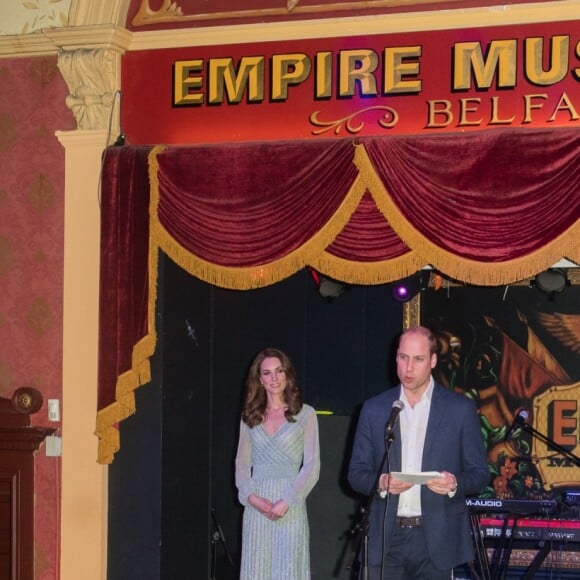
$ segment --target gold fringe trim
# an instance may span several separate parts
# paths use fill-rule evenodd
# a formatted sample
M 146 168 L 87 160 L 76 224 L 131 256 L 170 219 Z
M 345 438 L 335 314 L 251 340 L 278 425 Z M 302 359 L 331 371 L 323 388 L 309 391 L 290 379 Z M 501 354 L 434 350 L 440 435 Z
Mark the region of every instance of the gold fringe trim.
M 578 237 L 576 237 L 575 242 L 575 246 L 567 250 L 564 256 L 571 261 L 577 264 L 580 264 L 580 242 L 578 242 Z
M 579 256 L 580 220 L 559 236 L 534 253 L 515 259 L 497 263 L 484 262 L 466 259 L 442 249 L 426 238 L 407 221 L 396 206 L 370 161 L 365 146 L 361 144 L 356 146 L 355 163 L 364 181 L 378 208 L 398 235 L 417 255 L 423 265 L 429 265 L 450 278 L 474 285 L 489 286 L 497 286 L 508 285 L 528 278 L 548 268 L 562 258 L 566 257 L 577 263 Z
M 369 285 L 377 285 L 401 279 L 414 274 L 424 266 L 420 257 L 413 251 L 393 259 L 373 262 L 355 262 L 335 256 L 325 251 L 310 262 L 315 269 L 332 278 L 352 284 Z
M 160 151 L 165 150 L 165 146 L 156 146 L 149 154 L 149 175 L 151 186 L 151 193 L 149 215 L 150 231 L 148 257 L 148 282 L 149 290 L 147 310 L 147 335 L 136 343 L 132 352 L 132 368 L 120 375 L 117 379 L 115 391 L 115 402 L 97 412 L 95 433 L 98 438 L 97 462 L 101 464 L 111 464 L 115 454 L 120 448 L 120 436 L 117 424 L 136 412 L 134 391 L 139 387 L 151 381 L 150 359 L 155 350 L 157 339 L 155 320 L 155 311 L 157 296 L 158 264 L 158 240 L 154 233 L 159 199 L 158 195 L 157 156 Z
M 115 425 L 136 412 L 134 392 L 138 387 L 148 383 L 151 379 L 151 373 L 149 360 L 154 351 L 154 341 L 151 340 L 151 336 L 147 336 L 134 346 L 132 356 L 132 368 L 119 376 L 116 383 L 115 402 L 97 412 L 95 433 L 98 438 L 98 448 L 97 461 L 102 464 L 107 464 L 112 462 L 114 455 L 120 448 L 119 432 Z

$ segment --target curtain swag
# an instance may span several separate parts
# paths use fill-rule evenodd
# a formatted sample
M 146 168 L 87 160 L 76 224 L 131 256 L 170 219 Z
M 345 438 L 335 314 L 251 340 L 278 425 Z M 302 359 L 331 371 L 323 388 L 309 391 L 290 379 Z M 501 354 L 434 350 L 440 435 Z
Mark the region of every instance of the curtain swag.
M 96 432 L 99 439 L 98 462 L 110 463 L 120 446 L 118 423 L 135 412 L 134 390 L 150 380 L 149 360 L 156 347 L 155 313 L 158 257 L 160 249 L 186 271 L 212 285 L 244 291 L 273 284 L 309 265 L 329 277 L 351 284 L 374 285 L 404 278 L 428 264 L 445 276 L 468 284 L 488 286 L 508 285 L 537 274 L 564 257 L 580 263 L 580 162 L 580 131 L 571 129 L 537 130 L 501 129 L 469 133 L 212 145 L 108 148 L 103 159 L 102 198 L 99 388 Z

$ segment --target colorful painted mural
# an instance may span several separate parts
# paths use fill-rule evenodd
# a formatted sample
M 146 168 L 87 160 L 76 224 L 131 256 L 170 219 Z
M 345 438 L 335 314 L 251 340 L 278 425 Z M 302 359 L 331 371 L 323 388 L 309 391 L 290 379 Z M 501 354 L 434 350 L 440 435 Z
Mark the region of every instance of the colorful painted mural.
M 570 285 L 557 295 L 547 296 L 534 287 L 520 286 L 500 288 L 478 288 L 456 287 L 437 290 L 429 289 L 421 298 L 421 321 L 436 331 L 440 348 L 436 377 L 449 388 L 461 392 L 477 401 L 481 419 L 481 428 L 487 444 L 491 480 L 481 497 L 507 500 L 559 498 L 564 490 L 580 487 L 579 469 L 570 459 L 550 446 L 552 442 L 576 455 L 580 455 L 580 334 L 579 287 Z

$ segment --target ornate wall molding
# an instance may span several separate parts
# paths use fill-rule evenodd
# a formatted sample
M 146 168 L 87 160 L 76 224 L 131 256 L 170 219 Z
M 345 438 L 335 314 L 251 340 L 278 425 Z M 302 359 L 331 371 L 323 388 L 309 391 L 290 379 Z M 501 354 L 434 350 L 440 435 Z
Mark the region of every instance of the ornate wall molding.
M 135 32 L 131 38 L 130 50 L 150 50 L 170 48 L 211 46 L 229 44 L 235 39 L 235 44 L 253 44 L 262 42 L 392 34 L 442 30 L 465 29 L 513 25 L 577 20 L 576 15 L 580 6 L 580 0 L 563 0 L 557 3 L 517 4 L 506 6 L 501 11 L 493 10 L 488 7 L 417 12 L 405 12 L 373 16 L 343 17 L 315 20 L 271 22 L 265 27 L 263 23 L 251 24 L 235 24 L 220 26 L 201 26 L 189 28 L 168 28 Z
M 129 48 L 133 34 L 123 28 L 110 25 L 96 25 L 70 28 L 53 28 L 26 35 L 20 35 L 0 36 L 0 59 L 5 58 L 30 57 L 52 55 L 58 54 L 62 49 L 69 50 L 80 48 L 109 48 L 123 52 Z
M 0 35 L 0 57 L 42 56 L 56 53 L 63 47 L 71 48 L 71 43 L 76 43 L 76 47 L 100 47 L 109 42 L 116 44 L 115 39 L 111 39 L 111 35 L 125 37 L 122 43 L 125 49 L 132 34 L 125 29 L 127 14 L 132 0 L 77 0 L 72 0 L 66 16 L 63 12 L 60 16 L 53 14 L 56 8 L 51 9 L 50 13 L 43 15 L 42 25 L 37 23 L 26 30 L 20 31 L 14 30 L 14 34 Z M 33 14 L 43 7 L 32 3 L 16 5 L 11 9 L 16 15 L 20 12 Z
M 576 20 L 580 0 L 562 0 L 558 2 L 509 5 L 499 12 L 485 7 L 471 9 L 389 14 L 371 17 L 351 17 L 330 19 L 322 21 L 310 20 L 264 24 L 232 25 L 215 27 L 207 26 L 134 32 L 124 29 L 130 0 L 112 0 L 111 5 L 97 0 L 73 0 L 68 27 L 44 29 L 30 34 L 0 36 L 0 58 L 35 56 L 56 54 L 62 49 L 106 47 L 116 48 L 120 50 L 151 50 L 169 48 L 231 44 L 233 37 L 237 44 L 312 38 L 321 38 L 450 29 L 473 28 L 530 23 L 554 22 Z
M 113 110 L 119 90 L 120 53 L 107 49 L 99 49 L 79 48 L 60 52 L 58 58 L 58 66 L 66 82 L 70 92 L 66 99 L 66 104 L 72 110 L 79 130 L 105 130 L 118 131 L 118 114 L 113 120 Z
M 105 2 L 102 0 L 72 0 L 69 16 L 69 26 L 84 26 L 98 24 L 111 24 L 123 27 L 125 26 L 128 10 L 130 6 L 131 0 L 108 0 Z

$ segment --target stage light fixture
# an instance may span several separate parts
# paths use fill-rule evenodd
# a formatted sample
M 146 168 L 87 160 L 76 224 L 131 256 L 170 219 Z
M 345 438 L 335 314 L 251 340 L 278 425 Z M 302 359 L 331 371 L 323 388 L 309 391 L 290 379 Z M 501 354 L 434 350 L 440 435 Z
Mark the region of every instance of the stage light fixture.
M 428 271 L 420 271 L 408 277 L 391 284 L 391 296 L 395 301 L 403 303 L 407 302 L 413 299 L 420 291 L 425 290 L 428 286 L 430 274 Z
M 343 284 L 339 282 L 325 277 L 321 277 L 320 283 L 318 289 L 319 292 L 322 297 L 328 299 L 336 298 L 343 293 L 345 288 Z
M 345 290 L 345 284 L 327 277 L 321 274 L 312 268 L 307 268 L 316 284 L 319 294 L 324 298 L 329 301 L 341 295 Z
M 551 268 L 536 275 L 534 281 L 535 286 L 542 292 L 550 296 L 560 292 L 569 284 L 565 270 L 557 268 Z

